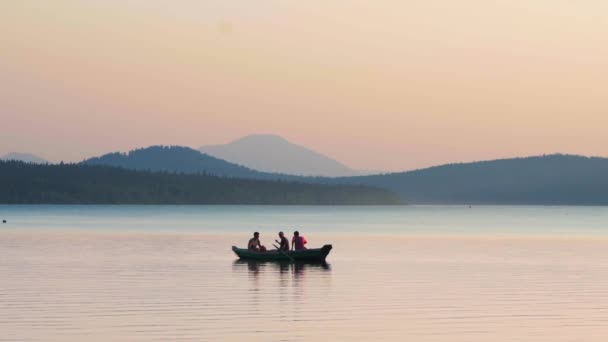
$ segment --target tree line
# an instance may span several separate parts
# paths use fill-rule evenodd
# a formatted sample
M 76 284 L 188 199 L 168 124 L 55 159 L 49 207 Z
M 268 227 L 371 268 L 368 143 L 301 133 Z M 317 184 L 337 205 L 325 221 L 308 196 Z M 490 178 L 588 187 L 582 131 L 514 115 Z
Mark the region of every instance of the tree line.
M 400 204 L 400 198 L 390 191 L 370 186 L 335 184 L 319 184 L 289 181 L 245 179 L 198 174 L 139 171 L 107 166 L 76 164 L 50 164 L 40 165 L 14 161 L 0 161 L 0 203 L 7 204 L 256 204 L 351 205 Z

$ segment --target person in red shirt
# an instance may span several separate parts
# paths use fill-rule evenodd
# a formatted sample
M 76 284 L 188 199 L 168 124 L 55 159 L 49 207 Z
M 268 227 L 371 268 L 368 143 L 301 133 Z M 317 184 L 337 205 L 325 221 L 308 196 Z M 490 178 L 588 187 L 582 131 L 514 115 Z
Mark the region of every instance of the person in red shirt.
M 292 249 L 294 249 L 297 251 L 301 250 L 305 250 L 306 248 L 305 246 L 307 242 L 305 238 L 302 235 L 301 237 L 298 231 L 295 231 L 292 240 Z

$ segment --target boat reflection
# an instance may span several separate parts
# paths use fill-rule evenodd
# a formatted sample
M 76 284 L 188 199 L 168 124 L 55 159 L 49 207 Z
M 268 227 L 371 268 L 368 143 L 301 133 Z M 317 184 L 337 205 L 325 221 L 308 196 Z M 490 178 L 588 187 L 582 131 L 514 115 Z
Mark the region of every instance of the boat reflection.
M 232 263 L 233 275 L 237 283 L 247 283 L 247 290 L 246 301 L 249 306 L 249 314 L 267 315 L 267 302 L 274 301 L 282 303 L 277 311 L 282 315 L 304 315 L 299 310 L 304 304 L 315 298 L 314 293 L 320 289 L 326 294 L 332 285 L 330 264 L 324 263 L 300 263 L 242 260 L 237 260 Z
M 314 272 L 326 272 L 331 271 L 331 266 L 327 263 L 300 263 L 268 261 L 240 260 L 235 260 L 233 263 L 233 270 L 236 272 L 240 272 L 246 267 L 250 275 L 255 276 L 259 275 L 261 273 L 267 273 L 292 274 L 296 277 L 302 276 L 306 273 L 311 271 Z

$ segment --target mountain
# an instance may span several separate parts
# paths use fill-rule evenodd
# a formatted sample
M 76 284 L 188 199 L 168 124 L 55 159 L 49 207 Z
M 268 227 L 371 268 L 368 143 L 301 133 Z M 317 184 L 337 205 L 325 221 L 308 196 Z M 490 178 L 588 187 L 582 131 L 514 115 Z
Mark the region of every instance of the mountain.
M 101 165 L 119 167 L 136 170 L 153 171 L 159 171 L 192 174 L 204 174 L 231 177 L 268 179 L 277 178 L 273 176 L 216 158 L 187 147 L 173 146 L 152 146 L 150 147 L 137 149 L 126 153 L 111 153 L 85 160 L 81 163 L 87 165 Z
M 186 147 L 168 147 L 155 146 L 147 148 L 135 150 L 125 154 L 113 153 L 83 161 L 88 165 L 101 165 L 116 166 L 128 169 L 158 171 L 191 174 L 203 174 L 263 180 L 277 180 L 288 182 L 345 185 L 359 185 L 381 188 L 399 195 L 404 202 L 411 204 L 496 204 L 581 205 L 608 205 L 608 159 L 559 154 L 551 155 L 442 165 L 434 167 L 406 172 L 348 177 L 301 177 L 257 171 L 216 158 Z
M 9 153 L 1 157 L 0 156 L 0 160 L 4 160 L 7 161 L 11 160 L 27 162 L 28 163 L 42 164 L 46 164 L 49 162 L 48 161 L 42 158 L 32 154 L 26 153 L 22 153 L 12 152 L 14 153 Z
M 311 184 L 281 181 L 250 180 L 195 174 L 182 174 L 162 172 L 135 171 L 123 168 L 80 164 L 34 164 L 15 161 L 0 161 L 0 204 L 294 204 L 317 205 L 345 205 L 396 204 L 400 203 L 397 196 L 386 190 L 364 186 Z
M 361 184 L 381 187 L 395 192 L 409 203 L 416 204 L 509 204 L 576 205 L 608 205 L 608 159 L 604 158 L 556 154 L 551 155 L 454 164 L 450 164 L 407 172 L 357 177 L 342 178 L 334 181 L 349 184 Z
M 273 135 L 250 135 L 223 145 L 202 146 L 199 150 L 204 153 L 260 171 L 293 175 L 334 177 L 343 176 L 352 176 L 360 174 L 335 160 L 302 146 L 291 143 L 279 136 Z

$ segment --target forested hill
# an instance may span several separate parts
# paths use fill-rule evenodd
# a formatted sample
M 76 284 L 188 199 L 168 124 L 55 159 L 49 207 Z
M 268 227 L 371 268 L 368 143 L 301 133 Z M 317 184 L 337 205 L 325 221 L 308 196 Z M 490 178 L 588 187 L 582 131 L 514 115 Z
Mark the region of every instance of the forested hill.
M 128 169 L 147 171 L 163 171 L 179 173 L 200 174 L 234 177 L 267 179 L 276 178 L 275 176 L 254 170 L 216 158 L 187 147 L 175 146 L 153 146 L 149 147 L 137 149 L 126 153 L 111 153 L 85 160 L 81 163 L 89 165 L 102 165 L 120 167 Z
M 532 204 L 555 205 L 559 204 L 578 205 L 608 205 L 608 159 L 556 154 L 542 156 L 445 165 L 408 172 L 368 176 L 344 178 L 331 182 L 372 185 L 389 189 L 399 194 L 407 203 L 420 204 Z
M 215 158 L 186 147 L 167 147 L 155 146 L 132 151 L 126 154 L 114 153 L 84 161 L 80 169 L 73 165 L 57 166 L 84 180 L 82 184 L 63 178 L 57 169 L 35 169 L 38 183 L 44 179 L 47 193 L 55 182 L 59 184 L 54 190 L 67 190 L 59 185 L 77 187 L 81 195 L 87 193 L 86 203 L 101 203 L 100 194 L 108 193 L 107 204 L 115 195 L 117 203 L 143 203 L 148 200 L 152 203 L 226 203 L 327 204 L 333 201 L 337 203 L 395 203 L 394 195 L 368 187 L 382 188 L 400 196 L 401 200 L 409 204 L 479 204 L 608 205 L 608 159 L 556 154 L 551 155 L 443 165 L 414 171 L 366 176 L 333 178 L 313 177 L 302 177 L 261 172 Z M 30 189 L 29 195 L 22 197 L 20 192 L 14 192 L 12 197 L 8 197 L 5 189 L 11 188 L 9 184 L 0 189 L 0 200 L 5 201 L 23 201 L 35 199 L 36 203 L 47 200 L 41 193 L 33 194 L 34 182 L 25 181 L 19 184 L 20 189 Z M 169 187 L 165 186 L 155 192 L 145 187 L 153 185 L 141 183 L 152 178 L 178 185 L 172 188 L 181 192 L 173 197 L 171 192 L 162 195 L 159 191 L 168 191 Z M 100 177 L 100 169 L 115 174 L 123 181 L 120 186 L 136 189 L 130 199 L 129 192 L 116 189 L 112 179 Z M 166 174 L 134 173 L 122 173 L 112 168 L 83 168 L 92 165 L 108 165 L 134 170 L 162 171 Z M 187 195 L 190 181 L 213 191 Z M 217 189 L 214 184 L 229 189 L 234 196 L 213 192 Z M 321 193 L 328 195 L 322 201 L 312 195 Z M 340 185 L 366 186 L 361 188 L 341 188 Z M 53 192 L 53 201 L 59 201 L 59 192 Z M 78 202 L 79 198 L 70 194 L 69 201 Z M 231 180 L 208 176 L 217 175 L 237 179 Z M 324 187 L 316 183 L 337 185 L 333 188 Z M 2 171 L 0 178 L 6 183 L 6 172 Z M 55 174 L 53 179 L 46 177 L 46 173 Z M 142 180 L 135 179 L 134 174 L 142 175 Z M 345 192 L 357 197 L 347 199 Z M 294 198 L 293 192 L 305 195 Z M 289 194 L 289 198 L 281 197 L 280 193 Z M 241 183 L 247 187 L 240 189 Z
M 367 186 L 349 185 L 328 185 L 231 178 L 203 175 L 139 171 L 113 167 L 76 164 L 37 165 L 14 161 L 0 161 L 0 203 L 5 204 L 281 204 L 334 205 L 400 204 L 398 196 L 388 191 Z

